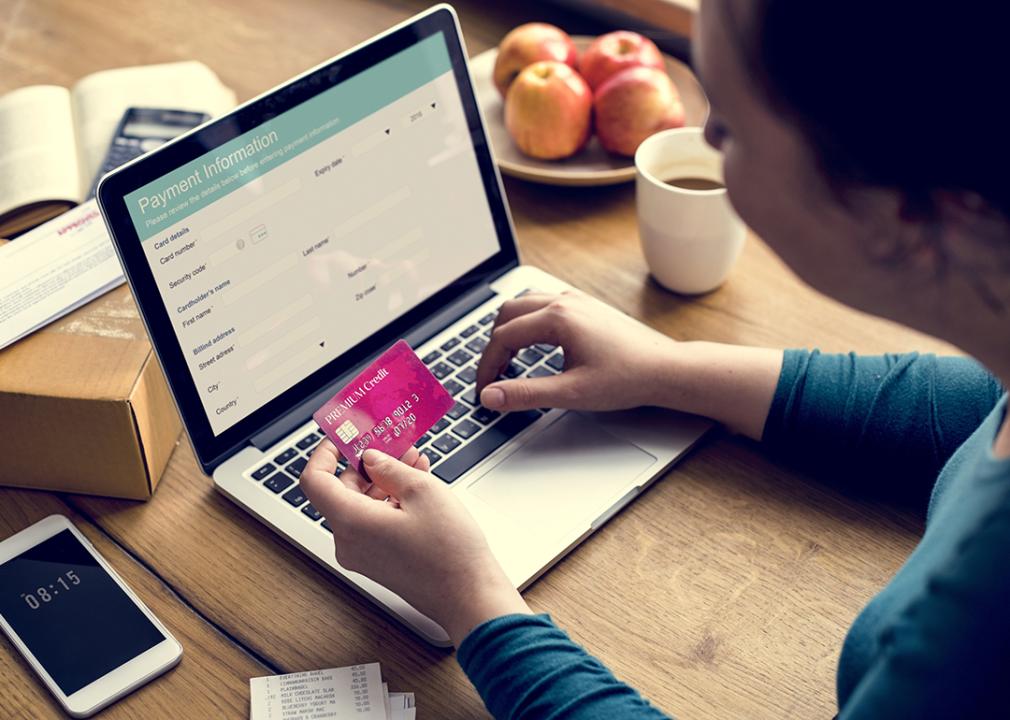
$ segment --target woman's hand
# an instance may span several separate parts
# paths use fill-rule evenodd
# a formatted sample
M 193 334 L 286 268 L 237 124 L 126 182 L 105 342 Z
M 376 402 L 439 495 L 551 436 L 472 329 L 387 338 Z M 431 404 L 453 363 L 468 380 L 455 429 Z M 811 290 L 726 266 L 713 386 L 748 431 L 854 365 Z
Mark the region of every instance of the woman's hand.
M 592 410 L 614 410 L 661 403 L 662 384 L 671 382 L 670 359 L 676 352 L 676 342 L 578 290 L 559 295 L 530 293 L 504 303 L 478 367 L 477 386 L 482 404 L 490 409 L 506 411 L 546 407 Z M 535 343 L 546 343 L 564 348 L 565 365 L 563 374 L 542 378 L 521 378 L 494 382 L 516 352 Z
M 443 627 L 457 647 L 473 628 L 485 621 L 506 614 L 531 612 L 492 554 L 480 528 L 454 494 L 439 479 L 428 473 L 428 459 L 412 447 L 400 461 L 371 448 L 364 453 L 363 466 L 371 482 L 349 467 L 338 477 L 334 476 L 340 454 L 328 439 L 324 439 L 313 453 L 301 477 L 301 485 L 311 502 L 326 517 L 333 530 L 337 562 L 344 568 L 363 574 L 388 588 Z
M 548 407 L 589 410 L 616 410 L 646 405 L 659 406 L 712 418 L 754 439 L 760 440 L 781 370 L 783 351 L 703 342 L 675 342 L 613 308 L 576 290 L 558 295 L 531 293 L 504 303 L 478 367 L 477 386 L 483 406 L 501 411 Z M 564 372 L 550 377 L 496 380 L 518 350 L 537 343 L 546 343 L 563 347 L 565 358 Z

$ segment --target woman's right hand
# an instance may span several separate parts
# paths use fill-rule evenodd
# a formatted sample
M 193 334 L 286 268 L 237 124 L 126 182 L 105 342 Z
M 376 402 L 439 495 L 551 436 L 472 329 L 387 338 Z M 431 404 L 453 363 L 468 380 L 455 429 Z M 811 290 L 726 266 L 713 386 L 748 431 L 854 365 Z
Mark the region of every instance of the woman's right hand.
M 547 407 L 586 410 L 615 410 L 643 406 L 659 406 L 712 418 L 756 440 L 760 440 L 782 366 L 783 351 L 703 342 L 678 342 L 651 329 L 619 311 L 580 292 L 572 291 L 557 295 L 530 293 L 504 303 L 478 367 L 477 384 L 481 403 L 490 410 L 507 411 Z M 563 373 L 549 377 L 497 380 L 515 352 L 539 342 L 563 347 L 565 360 Z
M 478 365 L 477 386 L 482 404 L 491 410 L 508 411 L 545 407 L 591 410 L 614 410 L 661 403 L 657 391 L 662 384 L 670 380 L 670 359 L 676 352 L 676 342 L 609 306 L 579 291 L 571 291 L 560 294 L 530 293 L 505 302 L 499 312 L 488 344 Z M 551 377 L 496 380 L 516 352 L 535 343 L 545 343 L 563 347 L 565 360 L 564 372 Z

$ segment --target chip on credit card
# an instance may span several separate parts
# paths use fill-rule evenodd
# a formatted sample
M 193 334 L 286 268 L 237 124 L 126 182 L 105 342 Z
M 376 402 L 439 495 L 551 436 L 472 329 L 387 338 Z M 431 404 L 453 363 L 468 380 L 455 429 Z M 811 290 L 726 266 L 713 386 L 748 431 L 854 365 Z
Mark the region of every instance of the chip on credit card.
M 454 405 L 454 400 L 403 339 L 387 350 L 313 414 L 313 418 L 355 470 L 359 470 L 362 455 L 366 449 L 373 448 L 399 458 Z

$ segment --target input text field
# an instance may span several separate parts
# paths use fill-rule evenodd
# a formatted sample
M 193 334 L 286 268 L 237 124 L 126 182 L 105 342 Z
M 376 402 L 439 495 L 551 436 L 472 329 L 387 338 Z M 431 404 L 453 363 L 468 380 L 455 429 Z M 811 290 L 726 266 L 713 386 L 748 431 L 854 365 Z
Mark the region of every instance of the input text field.
M 305 295 L 282 309 L 243 331 L 241 336 L 244 344 L 252 344 L 261 337 L 278 329 L 287 321 L 299 315 L 313 306 L 311 296 Z
M 404 186 L 386 196 L 366 209 L 347 219 L 336 227 L 331 237 L 337 239 L 347 235 L 357 230 L 363 226 L 389 212 L 399 204 L 410 198 L 411 194 L 409 187 Z
M 273 342 L 252 354 L 246 363 L 246 370 L 253 371 L 267 361 L 281 353 L 290 346 L 300 341 L 316 331 L 320 328 L 321 324 L 319 317 L 314 317 L 297 327 L 284 332 Z M 311 347 L 317 347 L 315 343 Z
M 221 235 L 231 230 L 236 226 L 248 220 L 261 212 L 286 199 L 300 190 L 301 184 L 297 177 L 292 179 L 273 189 L 265 192 L 255 199 L 243 205 L 231 213 L 209 225 L 203 231 L 202 235 L 212 243 Z M 250 192 L 256 185 L 255 181 L 242 188 L 239 192 L 246 193 Z M 243 237 L 247 233 L 243 232 Z
M 298 259 L 294 254 L 288 254 L 274 264 L 255 274 L 240 284 L 232 285 L 225 296 L 223 301 L 225 305 L 232 305 L 263 286 L 280 275 L 294 268 Z

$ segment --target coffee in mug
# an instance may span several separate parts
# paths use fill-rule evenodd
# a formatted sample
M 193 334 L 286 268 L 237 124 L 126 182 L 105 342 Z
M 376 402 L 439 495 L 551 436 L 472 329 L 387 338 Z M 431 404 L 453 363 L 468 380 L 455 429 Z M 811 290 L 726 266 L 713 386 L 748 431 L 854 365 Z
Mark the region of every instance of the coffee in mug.
M 717 181 L 699 177 L 675 177 L 664 181 L 666 184 L 683 189 L 703 191 L 724 189 L 725 187 L 722 183 Z
M 668 289 L 685 294 L 697 294 L 714 290 L 724 281 L 742 249 L 746 230 L 729 203 L 722 173 L 722 155 L 705 142 L 701 128 L 691 127 L 662 131 L 646 139 L 636 151 L 636 200 L 640 238 L 647 265 L 657 282 Z

